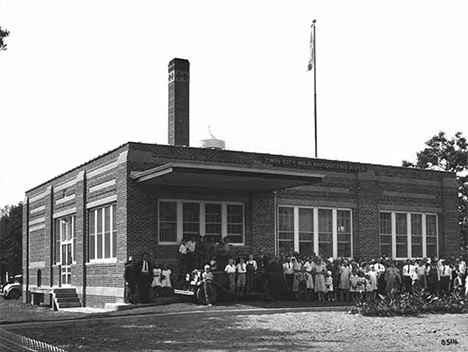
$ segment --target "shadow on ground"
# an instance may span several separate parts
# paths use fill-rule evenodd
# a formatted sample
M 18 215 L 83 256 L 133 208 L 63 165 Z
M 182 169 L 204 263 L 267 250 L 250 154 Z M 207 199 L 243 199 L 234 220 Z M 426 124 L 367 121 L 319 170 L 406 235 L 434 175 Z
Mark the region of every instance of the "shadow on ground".
M 215 350 L 219 351 L 248 350 L 309 350 L 322 349 L 325 343 L 346 343 L 342 340 L 328 341 L 323 340 L 317 341 L 308 330 L 289 331 L 287 326 L 278 326 L 272 329 L 257 327 L 244 323 L 242 316 L 200 316 L 195 319 L 190 316 L 179 315 L 158 319 L 158 317 L 145 317 L 138 323 L 115 325 L 99 324 L 82 328 L 74 327 L 43 328 L 31 330 L 22 330 L 20 334 L 55 345 L 70 351 L 166 351 L 170 350 L 179 351 L 200 351 Z M 263 319 L 274 319 L 274 315 L 269 315 Z

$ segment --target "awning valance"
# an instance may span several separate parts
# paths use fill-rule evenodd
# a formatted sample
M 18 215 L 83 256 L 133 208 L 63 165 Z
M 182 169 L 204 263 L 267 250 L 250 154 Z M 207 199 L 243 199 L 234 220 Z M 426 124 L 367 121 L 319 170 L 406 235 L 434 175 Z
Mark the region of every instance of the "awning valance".
M 220 165 L 187 163 L 169 163 L 164 165 L 143 171 L 133 172 L 131 177 L 138 183 L 167 186 L 199 187 L 220 189 L 274 191 L 303 185 L 320 183 L 324 175 L 294 170 L 280 170 Z

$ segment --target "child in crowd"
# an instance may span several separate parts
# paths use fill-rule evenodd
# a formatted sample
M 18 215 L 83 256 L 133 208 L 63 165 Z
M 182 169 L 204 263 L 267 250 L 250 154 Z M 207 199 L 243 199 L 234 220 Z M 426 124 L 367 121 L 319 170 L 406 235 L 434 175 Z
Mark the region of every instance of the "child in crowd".
M 335 301 L 334 287 L 332 286 L 334 285 L 333 280 L 332 272 L 328 270 L 326 275 L 327 275 L 325 279 L 326 280 L 327 296 L 328 301 Z
M 210 272 L 210 264 L 209 266 L 208 264 L 204 266 L 204 271 L 202 274 L 202 283 L 204 291 L 205 297 L 206 302 L 208 306 L 212 306 L 213 299 L 212 294 L 213 287 L 212 286 L 212 282 L 214 281 L 214 277 L 212 272 Z
M 154 266 L 153 271 L 153 279 L 151 285 L 151 286 L 153 289 L 154 295 L 155 297 L 159 297 L 161 294 L 161 276 L 162 270 L 159 263 L 158 263 Z
M 370 277 L 369 278 L 371 289 L 370 299 L 375 300 L 377 296 L 378 286 L 378 273 L 375 266 L 371 266 L 370 271 L 366 274 Z
M 210 271 L 216 271 L 217 269 L 217 261 L 215 256 L 213 256 L 210 261 L 209 263 L 210 267 Z
M 463 295 L 463 275 L 460 271 L 457 276 L 454 280 L 453 285 L 453 291 L 455 292 Z
M 240 258 L 239 262 L 236 266 L 237 274 L 237 293 L 241 295 L 245 293 L 246 277 L 246 273 L 247 269 L 246 264 L 243 258 Z
M 300 268 L 296 265 L 296 269 L 294 271 L 293 278 L 292 291 L 294 295 L 294 299 L 297 300 L 299 299 L 299 289 L 300 281 L 304 279 L 303 275 L 302 274 L 302 269 L 298 269 Z
M 366 301 L 370 301 L 372 299 L 373 289 L 371 282 L 371 278 L 369 274 L 370 272 L 369 270 L 369 272 L 365 274 L 365 281 L 366 279 L 365 286 L 365 297 Z
M 366 286 L 366 279 L 363 271 L 359 271 L 357 282 L 357 295 L 359 299 L 364 299 L 365 292 Z
M 225 268 L 224 271 L 228 274 L 229 282 L 229 288 L 231 293 L 235 293 L 236 285 L 236 265 L 234 264 L 234 260 L 233 258 L 229 258 L 228 263 Z
M 168 297 L 171 291 L 172 291 L 171 276 L 172 271 L 169 268 L 167 264 L 163 266 L 163 269 L 161 273 L 161 281 L 162 295 Z

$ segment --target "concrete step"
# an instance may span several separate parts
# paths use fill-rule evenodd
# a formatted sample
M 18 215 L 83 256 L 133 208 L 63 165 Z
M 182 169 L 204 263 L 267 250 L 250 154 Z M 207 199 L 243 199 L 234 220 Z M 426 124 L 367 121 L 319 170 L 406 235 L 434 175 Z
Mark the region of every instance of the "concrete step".
M 75 297 L 58 298 L 56 298 L 57 303 L 76 302 L 80 303 L 80 301 L 78 297 L 77 296 Z
M 59 309 L 64 308 L 72 308 L 81 307 L 81 303 L 79 302 L 58 302 L 57 304 Z
M 77 297 L 77 293 L 75 292 L 71 293 L 55 293 L 55 297 L 60 298 Z
M 53 291 L 56 295 L 58 293 L 62 294 L 76 293 L 76 289 L 74 288 L 54 288 Z
M 65 308 L 75 308 L 82 307 L 80 300 L 76 292 L 76 288 L 56 288 L 52 291 L 54 292 L 56 308 L 59 310 Z

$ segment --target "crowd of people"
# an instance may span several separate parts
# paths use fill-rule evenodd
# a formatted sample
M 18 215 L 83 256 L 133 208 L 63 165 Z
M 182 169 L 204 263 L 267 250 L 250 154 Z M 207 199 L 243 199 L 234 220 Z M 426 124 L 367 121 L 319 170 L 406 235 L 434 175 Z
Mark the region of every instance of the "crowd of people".
M 324 258 L 314 253 L 308 257 L 293 251 L 280 256 L 261 255 L 256 257 L 239 252 L 234 253 L 228 239 L 224 240 L 222 244 L 215 247 L 210 240 L 201 243 L 192 239 L 179 244 L 179 268 L 175 270 L 183 275 L 203 267 L 201 278 L 207 293 L 214 279 L 212 272 L 224 273 L 227 277 L 228 289 L 232 294 L 241 295 L 260 293 L 265 294 L 268 299 L 276 301 L 285 300 L 340 301 L 346 302 L 358 299 L 372 300 L 381 295 L 385 295 L 392 291 L 405 292 L 426 292 L 441 297 L 456 292 L 468 299 L 467 263 L 459 257 L 441 258 L 417 258 L 404 261 L 395 261 L 384 254 L 378 258 Z M 154 264 L 149 260 L 148 253 L 144 253 L 141 260 L 136 263 L 130 257 L 126 266 L 125 275 L 128 303 L 135 303 L 135 288 L 139 291 L 139 303 L 147 303 L 151 292 L 153 297 L 169 296 L 172 291 L 171 270 L 167 265 Z M 211 303 L 208 295 L 207 302 Z
M 289 255 L 275 258 L 270 265 L 275 267 L 269 270 L 269 280 L 275 282 L 266 290 L 275 299 L 299 299 L 323 301 L 352 301 L 356 299 L 374 300 L 378 294 L 384 296 L 393 290 L 403 293 L 426 292 L 438 296 L 446 296 L 453 292 L 457 292 L 463 297 L 468 297 L 467 263 L 459 258 L 447 258 L 443 259 L 427 258 L 408 259 L 402 262 L 398 262 L 389 258 L 385 254 L 375 259 L 362 258 L 362 260 L 350 258 L 326 259 L 314 254 L 310 256 L 302 256 L 296 252 Z
M 153 263 L 149 258 L 148 252 L 144 252 L 140 261 L 135 262 L 130 256 L 125 266 L 124 278 L 125 282 L 125 303 L 149 303 L 151 297 L 161 297 L 168 296 L 172 293 L 171 270 L 167 264 L 162 265 Z M 138 288 L 138 302 L 136 292 Z

